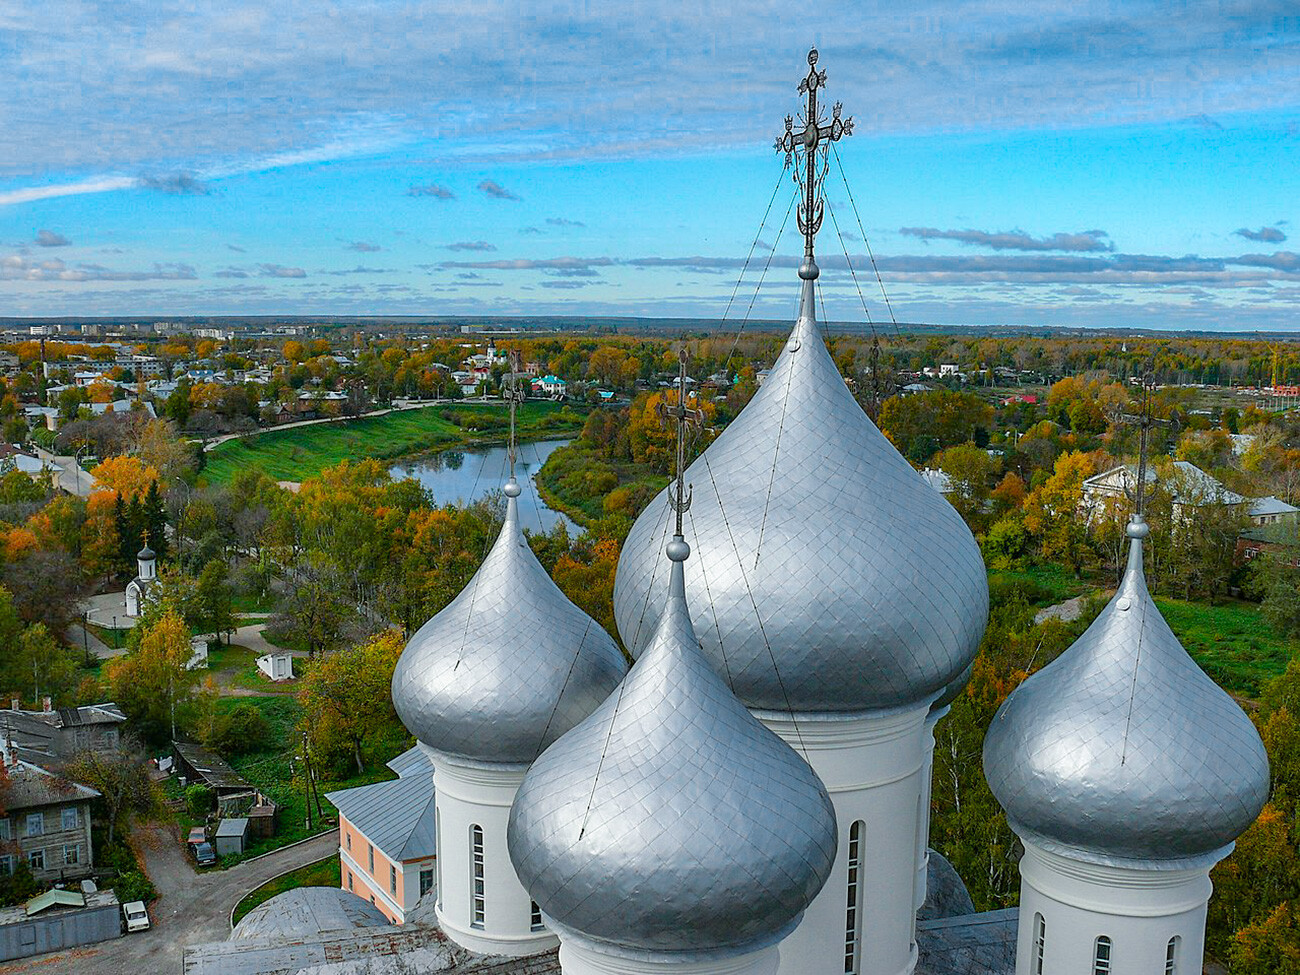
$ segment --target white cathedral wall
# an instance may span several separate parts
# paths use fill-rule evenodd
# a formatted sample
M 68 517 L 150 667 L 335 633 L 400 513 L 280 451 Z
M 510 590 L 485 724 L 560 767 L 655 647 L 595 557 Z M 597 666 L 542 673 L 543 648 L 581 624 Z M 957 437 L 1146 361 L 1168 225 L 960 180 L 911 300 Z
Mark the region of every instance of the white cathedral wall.
M 852 715 L 801 715 L 792 720 L 789 714 L 754 712 L 764 723 L 807 759 L 827 787 L 836 811 L 838 838 L 836 862 L 827 884 L 806 911 L 802 922 L 781 945 L 781 975 L 907 975 L 915 968 L 914 919 L 918 818 L 923 791 L 927 705 L 906 710 Z M 858 934 L 854 966 L 846 969 L 848 931 L 847 902 L 851 829 L 854 823 L 861 821 Z
M 559 959 L 563 975 L 775 975 L 778 971 L 778 947 L 772 946 L 745 954 L 720 957 L 674 957 L 666 953 L 625 952 L 567 933 L 561 939 Z
M 549 930 L 532 930 L 532 901 L 519 880 L 508 855 L 506 833 L 510 809 L 528 766 L 489 766 L 463 762 L 426 748 L 435 768 L 434 780 L 437 823 L 438 921 L 445 933 L 464 948 L 483 953 L 516 956 L 545 951 L 555 947 L 557 940 Z M 484 892 L 482 925 L 477 927 L 474 919 L 472 829 L 477 824 L 483 831 Z
M 1201 975 L 1207 905 L 1212 888 L 1208 863 L 1172 869 L 1148 869 L 1102 865 L 1061 855 L 1022 838 L 1026 849 L 1020 865 L 1022 879 L 1016 975 L 1095 975 L 1097 938 L 1110 939 L 1109 975 L 1165 975 L 1169 940 L 1177 939 L 1173 975 Z M 1038 938 L 1043 934 L 1040 966 Z
M 924 757 L 921 787 L 922 793 L 917 815 L 916 844 L 916 875 L 914 891 L 914 910 L 919 911 L 926 899 L 928 892 L 927 876 L 929 857 L 929 839 L 933 778 L 934 754 L 936 745 L 935 732 L 938 721 L 948 714 L 950 707 L 944 707 L 928 714 L 925 721 L 923 737 Z

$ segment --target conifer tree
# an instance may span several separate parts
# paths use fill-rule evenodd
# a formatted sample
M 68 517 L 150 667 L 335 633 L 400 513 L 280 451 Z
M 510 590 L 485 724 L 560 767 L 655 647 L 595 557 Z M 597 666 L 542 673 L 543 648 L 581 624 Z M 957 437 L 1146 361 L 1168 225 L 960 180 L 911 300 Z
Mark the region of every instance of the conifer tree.
M 158 487 L 158 483 L 155 479 L 150 484 L 143 503 L 143 533 L 148 545 L 160 561 L 166 557 L 168 549 L 168 541 L 166 535 L 166 514 Z

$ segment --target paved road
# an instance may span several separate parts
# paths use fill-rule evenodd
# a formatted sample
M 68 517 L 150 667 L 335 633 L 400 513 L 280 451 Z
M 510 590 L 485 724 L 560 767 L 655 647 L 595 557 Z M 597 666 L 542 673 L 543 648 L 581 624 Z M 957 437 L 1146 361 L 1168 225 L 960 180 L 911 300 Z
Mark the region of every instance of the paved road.
M 85 629 L 80 623 L 74 623 L 69 626 L 65 636 L 70 646 L 83 648 L 94 654 L 98 659 L 105 659 L 120 655 L 126 652 L 125 647 L 115 649 L 107 645 L 92 632 Z
M 58 486 L 68 493 L 87 498 L 96 485 L 95 478 L 80 468 L 75 457 L 66 455 L 57 455 L 36 447 L 36 455 L 61 468 L 58 478 Z
M 182 950 L 185 945 L 223 940 L 229 935 L 229 912 L 245 894 L 278 874 L 305 865 L 338 851 L 338 833 L 333 830 L 302 844 L 226 870 L 196 875 L 176 837 L 162 827 L 139 828 L 135 836 L 145 855 L 146 869 L 161 895 L 151 909 L 153 926 L 150 930 L 75 949 L 30 958 L 0 966 L 0 975 L 20 972 L 38 975 L 179 975 L 182 969 Z

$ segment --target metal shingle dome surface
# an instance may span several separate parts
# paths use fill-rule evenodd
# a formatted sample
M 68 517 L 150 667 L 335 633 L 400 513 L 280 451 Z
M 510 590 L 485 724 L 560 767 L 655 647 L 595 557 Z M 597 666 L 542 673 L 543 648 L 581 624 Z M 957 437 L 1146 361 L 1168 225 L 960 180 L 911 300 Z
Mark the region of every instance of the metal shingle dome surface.
M 1187 654 L 1151 600 L 1143 574 L 1141 540 L 1147 525 L 1136 518 L 1130 525 L 1131 548 L 1126 573 L 1115 596 L 1086 632 L 1059 658 L 1030 677 L 1008 697 L 993 720 L 983 747 L 986 780 L 1015 829 L 1100 861 L 1173 860 L 1217 853 L 1244 831 L 1258 815 L 1269 793 L 1269 767 L 1263 744 L 1248 716 Z
M 949 503 L 923 481 L 854 401 L 816 328 L 812 280 L 805 280 L 800 317 L 774 367 L 750 403 L 686 471 L 694 496 L 684 535 L 696 554 L 686 566 L 694 624 L 707 655 L 746 706 L 775 711 L 852 712 L 914 704 L 944 689 L 974 658 L 987 621 L 988 593 L 985 565 L 970 531 Z M 638 518 L 622 549 L 614 592 L 615 617 L 625 645 L 637 656 L 653 633 L 667 582 L 659 558 L 671 513 L 664 492 Z
M 521 531 L 517 508 L 518 484 L 507 484 L 507 516 L 496 542 L 468 586 L 410 638 L 396 666 L 391 686 L 394 706 L 405 727 L 425 746 L 457 757 L 494 764 L 528 764 L 546 747 L 593 711 L 617 687 L 627 669 L 622 653 L 602 627 L 566 598 L 535 557 Z
M 835 814 L 825 788 L 806 762 L 752 716 L 728 689 L 700 651 L 685 602 L 681 562 L 673 562 L 671 593 L 655 632 L 618 693 L 542 755 L 527 773 L 512 809 L 508 832 L 509 853 L 522 883 L 558 930 L 634 952 L 748 952 L 784 937 L 827 880 L 836 851 Z

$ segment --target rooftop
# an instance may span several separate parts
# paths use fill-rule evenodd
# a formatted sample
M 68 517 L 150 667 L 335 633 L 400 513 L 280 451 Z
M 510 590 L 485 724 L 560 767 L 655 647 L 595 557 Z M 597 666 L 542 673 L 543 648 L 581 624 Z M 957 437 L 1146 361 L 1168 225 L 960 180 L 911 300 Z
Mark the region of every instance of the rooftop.
M 400 861 L 420 859 L 435 855 L 434 794 L 432 767 L 417 746 L 388 764 L 399 772 L 399 778 L 356 788 L 327 793 L 327 797 L 344 817 L 391 860 Z

